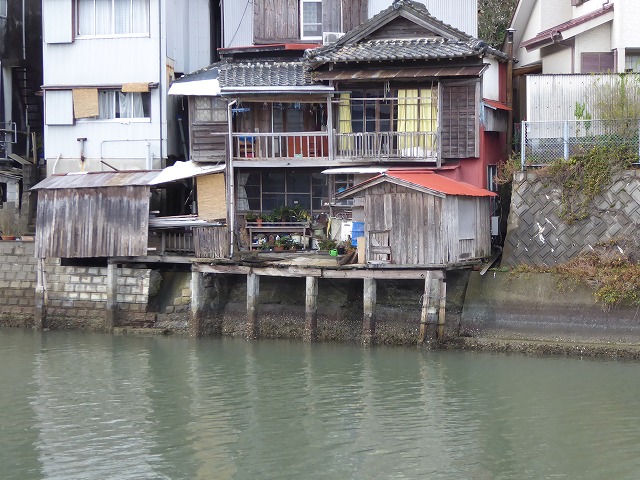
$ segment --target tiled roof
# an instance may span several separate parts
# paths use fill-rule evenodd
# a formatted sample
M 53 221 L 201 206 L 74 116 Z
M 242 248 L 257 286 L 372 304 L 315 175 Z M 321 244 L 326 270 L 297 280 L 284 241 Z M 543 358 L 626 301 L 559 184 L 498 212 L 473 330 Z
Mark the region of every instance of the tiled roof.
M 554 43 L 558 34 L 560 37 L 558 40 L 562 39 L 561 33 L 569 29 L 597 18 L 613 10 L 614 8 L 614 4 L 604 4 L 602 8 L 581 16 L 555 26 L 538 33 L 535 37 L 522 42 L 519 46 L 530 49 Z
M 257 87 L 278 86 L 305 86 L 314 85 L 309 72 L 305 69 L 305 65 L 301 62 L 279 62 L 258 61 L 254 62 L 239 62 L 227 63 L 220 65 L 220 83 L 223 88 L 232 87 L 249 87 L 253 86 Z
M 475 57 L 487 51 L 489 47 L 484 42 L 452 40 L 442 38 L 432 39 L 422 38 L 420 39 L 391 39 L 366 41 L 349 45 L 345 45 L 332 49 L 319 49 L 312 51 L 309 56 L 312 63 L 377 61 L 430 60 Z

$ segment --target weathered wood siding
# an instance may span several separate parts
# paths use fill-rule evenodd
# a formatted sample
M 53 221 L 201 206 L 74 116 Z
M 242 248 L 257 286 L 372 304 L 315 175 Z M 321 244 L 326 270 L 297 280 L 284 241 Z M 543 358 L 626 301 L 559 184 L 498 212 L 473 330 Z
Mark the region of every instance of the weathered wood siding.
M 254 43 L 259 44 L 263 44 L 289 42 L 294 42 L 299 41 L 300 37 L 299 20 L 299 0 L 254 0 Z
M 489 198 L 448 196 L 444 198 L 388 183 L 383 183 L 365 190 L 365 238 L 369 238 L 371 232 L 388 231 L 391 250 L 391 263 L 399 265 L 419 265 L 424 266 L 450 264 L 472 259 L 487 257 L 491 251 L 490 238 Z M 472 208 L 469 213 L 475 224 L 473 238 L 460 239 L 459 226 L 460 207 L 459 198 L 467 199 L 463 208 Z
M 443 216 L 443 198 L 409 189 L 388 183 L 384 183 L 367 189 L 365 197 L 365 237 L 369 237 L 369 231 L 388 230 L 391 250 L 391 263 L 399 265 L 440 265 L 448 262 L 447 228 Z
M 440 107 L 441 117 L 440 121 L 441 135 L 441 150 L 443 158 L 470 158 L 479 156 L 479 144 L 478 140 L 479 122 L 479 81 L 474 83 L 458 85 L 442 84 L 442 90 Z
M 343 32 L 348 32 L 368 20 L 368 0 L 351 0 L 341 2 L 342 6 Z M 327 1 L 323 1 L 323 9 L 327 9 Z M 338 4 L 335 8 L 339 8 L 339 1 Z
M 229 258 L 229 241 L 228 228 L 225 226 L 208 226 L 206 227 L 195 227 L 192 229 L 195 254 L 197 258 Z
M 226 116 L 226 101 L 207 97 L 189 97 L 189 118 L 190 158 L 195 161 L 225 161 L 228 149 L 228 125 Z M 212 107 L 207 109 L 208 104 Z
M 35 252 L 37 258 L 79 258 L 125 256 L 142 256 L 147 254 L 148 238 L 149 196 L 150 190 L 149 186 L 128 186 L 120 187 L 38 190 Z

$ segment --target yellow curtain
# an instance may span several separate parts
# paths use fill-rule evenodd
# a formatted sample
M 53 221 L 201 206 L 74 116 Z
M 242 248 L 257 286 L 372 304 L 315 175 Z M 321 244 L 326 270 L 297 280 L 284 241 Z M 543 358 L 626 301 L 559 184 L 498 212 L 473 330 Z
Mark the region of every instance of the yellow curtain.
M 420 132 L 431 132 L 435 133 L 437 130 L 437 100 L 432 94 L 432 89 L 420 89 Z M 434 146 L 434 135 L 423 134 L 420 139 L 420 146 L 429 150 L 433 150 Z
M 400 89 L 398 92 L 398 116 L 397 131 L 402 134 L 398 140 L 398 145 L 400 149 L 412 149 L 418 146 L 419 135 L 408 135 L 408 133 L 418 132 L 420 124 L 419 119 L 418 89 Z
M 349 93 L 342 93 L 340 96 L 340 100 L 338 112 L 338 132 L 341 134 L 353 134 L 350 95 Z M 342 151 L 352 151 L 354 148 L 354 138 L 351 136 L 344 136 L 340 135 L 339 149 Z

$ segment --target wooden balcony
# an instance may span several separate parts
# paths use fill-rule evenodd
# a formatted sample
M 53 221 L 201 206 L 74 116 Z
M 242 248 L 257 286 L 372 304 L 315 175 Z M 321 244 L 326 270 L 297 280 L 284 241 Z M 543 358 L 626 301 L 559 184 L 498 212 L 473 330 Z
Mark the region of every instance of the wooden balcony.
M 277 166 L 281 161 L 283 166 L 324 165 L 328 166 L 360 162 L 364 159 L 374 161 L 393 161 L 438 162 L 438 134 L 434 132 L 366 132 L 334 133 L 332 139 L 326 131 L 316 132 L 272 133 L 233 133 L 233 160 L 239 166 Z

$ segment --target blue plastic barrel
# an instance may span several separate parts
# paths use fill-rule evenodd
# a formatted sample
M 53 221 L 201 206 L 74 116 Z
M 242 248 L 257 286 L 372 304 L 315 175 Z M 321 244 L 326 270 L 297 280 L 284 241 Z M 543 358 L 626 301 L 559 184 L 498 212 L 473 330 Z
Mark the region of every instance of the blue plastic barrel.
M 354 222 L 356 221 L 352 222 L 352 246 L 357 246 L 357 238 L 360 237 L 364 237 L 364 222 Z

